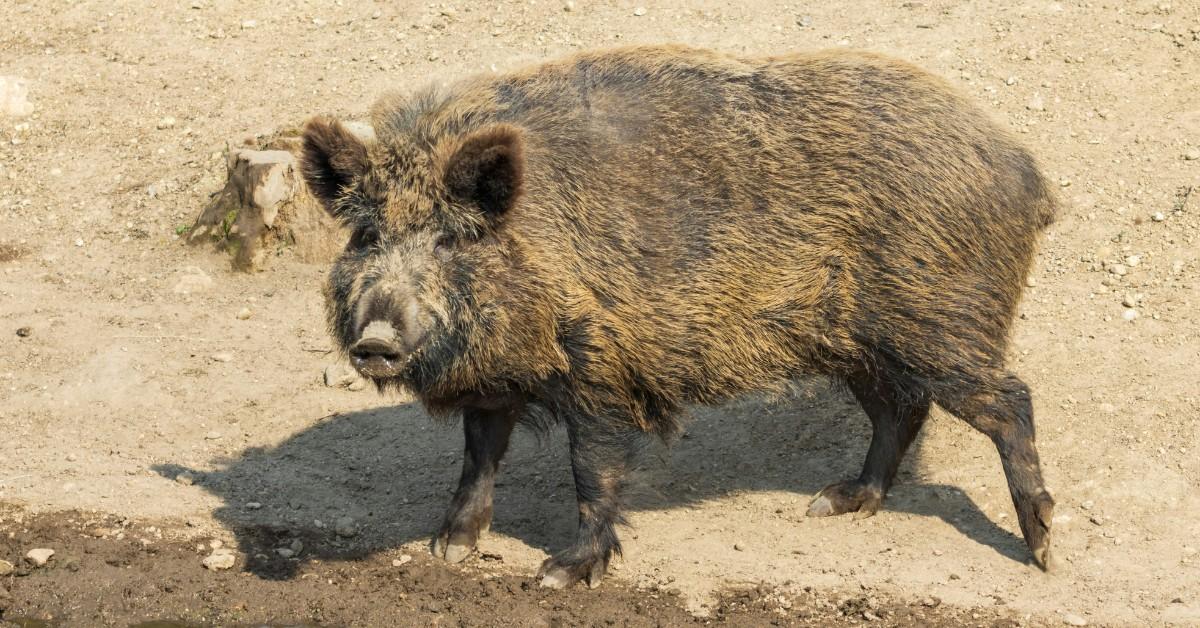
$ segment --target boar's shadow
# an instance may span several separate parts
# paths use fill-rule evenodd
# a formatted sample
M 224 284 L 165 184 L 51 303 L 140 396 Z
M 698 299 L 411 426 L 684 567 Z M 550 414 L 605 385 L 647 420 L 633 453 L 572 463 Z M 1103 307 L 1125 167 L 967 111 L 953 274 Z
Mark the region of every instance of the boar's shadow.
M 353 560 L 415 541 L 427 541 L 439 525 L 458 477 L 462 454 L 462 435 L 458 424 L 432 421 L 418 404 L 410 403 L 324 417 L 274 448 L 249 448 L 234 459 L 213 461 L 217 471 L 202 472 L 167 463 L 154 469 L 169 479 L 187 470 L 197 478 L 197 483 L 225 501 L 214 516 L 236 534 L 249 571 L 269 580 L 293 578 L 303 559 Z M 799 494 L 787 516 L 802 516 L 809 498 L 829 483 L 858 475 L 870 437 L 870 424 L 853 398 L 820 379 L 800 383 L 788 394 L 776 399 L 748 398 L 717 407 L 695 409 L 685 434 L 669 448 L 650 443 L 631 479 L 625 506 L 631 511 L 674 508 L 746 491 L 786 491 Z M 518 428 L 498 479 L 492 530 L 545 549 L 564 547 L 574 535 L 575 504 L 565 436 L 560 428 L 540 435 Z M 922 451 L 920 438 L 910 452 L 884 509 L 942 518 L 966 536 L 1016 561 L 1028 560 L 1023 539 L 993 523 L 963 491 L 954 486 L 920 483 L 911 472 Z M 298 540 L 303 544 L 297 558 L 286 558 L 275 551 Z M 344 516 L 354 521 L 347 529 Z

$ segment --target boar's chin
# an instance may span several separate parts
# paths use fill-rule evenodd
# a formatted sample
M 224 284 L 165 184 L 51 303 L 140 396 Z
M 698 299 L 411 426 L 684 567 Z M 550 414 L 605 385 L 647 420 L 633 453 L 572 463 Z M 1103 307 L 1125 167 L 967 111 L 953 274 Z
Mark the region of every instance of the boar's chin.
M 442 397 L 454 394 L 448 388 L 452 368 L 460 356 L 462 343 L 458 341 L 457 336 L 451 334 L 428 337 L 408 358 L 404 366 L 396 376 L 377 380 L 377 384 L 382 388 L 394 386 L 421 397 L 437 396 Z

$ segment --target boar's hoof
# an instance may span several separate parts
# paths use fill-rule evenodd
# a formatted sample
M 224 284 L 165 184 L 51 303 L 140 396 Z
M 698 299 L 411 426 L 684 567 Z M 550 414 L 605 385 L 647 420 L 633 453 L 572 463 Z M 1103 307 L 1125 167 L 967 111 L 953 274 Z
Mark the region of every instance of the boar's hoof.
M 442 558 L 451 563 L 458 563 L 462 561 L 472 554 L 475 548 L 473 543 L 467 543 L 461 538 L 448 539 L 440 537 L 435 540 L 433 548 L 433 554 L 437 557 Z
M 579 562 L 565 562 L 552 557 L 544 561 L 538 573 L 541 588 L 562 589 L 569 587 L 582 580 L 592 589 L 598 587 L 606 572 L 607 562 L 601 559 L 597 559 Z
M 857 513 L 855 518 L 865 518 L 874 515 L 882 503 L 882 491 L 874 487 L 855 481 L 847 481 L 831 485 L 822 490 L 809 506 L 806 516 L 813 517 L 822 517 L 838 515 L 853 512 Z
M 1050 571 L 1051 566 L 1050 547 L 1050 530 L 1053 514 L 1054 500 L 1044 491 L 1035 497 L 1021 500 L 1018 507 L 1018 520 L 1027 543 L 1032 553 L 1035 564 L 1044 571 Z

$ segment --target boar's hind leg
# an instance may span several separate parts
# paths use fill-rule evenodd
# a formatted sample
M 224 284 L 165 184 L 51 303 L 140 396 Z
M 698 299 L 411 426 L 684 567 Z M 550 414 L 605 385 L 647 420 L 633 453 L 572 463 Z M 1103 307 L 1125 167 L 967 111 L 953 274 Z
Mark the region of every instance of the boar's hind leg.
M 809 507 L 807 516 L 828 516 L 856 512 L 860 517 L 871 516 L 876 512 L 891 485 L 905 452 L 927 418 L 930 407 L 927 393 L 911 385 L 906 389 L 895 384 L 887 374 L 875 375 L 862 373 L 847 378 L 847 384 L 872 422 L 873 434 L 864 467 L 858 479 L 835 483 L 822 490 Z
M 551 588 L 564 588 L 583 580 L 592 588 L 598 586 L 606 572 L 610 559 L 621 551 L 615 528 L 622 520 L 619 511 L 619 492 L 640 432 L 611 425 L 602 420 L 589 418 L 568 418 L 571 459 L 578 503 L 578 530 L 573 544 L 544 561 L 538 573 L 541 586 Z
M 1037 565 L 1043 569 L 1048 568 L 1050 531 L 1054 502 L 1044 485 L 1036 446 L 1032 403 L 1029 389 L 1018 377 L 1000 372 L 984 376 L 957 377 L 934 385 L 934 398 L 937 403 L 988 436 L 998 449 L 1022 532 Z
M 433 545 L 433 555 L 458 563 L 472 553 L 481 534 L 489 528 L 492 519 L 494 478 L 507 447 L 512 430 L 520 414 L 520 408 L 504 408 L 497 410 L 468 409 L 464 411 L 463 422 L 465 441 L 465 452 L 462 473 L 458 487 Z

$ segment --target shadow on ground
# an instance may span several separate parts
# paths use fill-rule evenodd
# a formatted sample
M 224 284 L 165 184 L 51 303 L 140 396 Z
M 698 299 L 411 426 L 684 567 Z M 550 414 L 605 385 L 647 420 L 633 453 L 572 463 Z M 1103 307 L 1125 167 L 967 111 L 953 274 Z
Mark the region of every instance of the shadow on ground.
M 462 440 L 459 425 L 431 421 L 419 405 L 407 404 L 328 416 L 274 448 L 248 448 L 239 457 L 214 461 L 217 471 L 203 472 L 168 463 L 154 468 L 168 479 L 188 470 L 202 487 L 224 500 L 215 517 L 237 534 L 240 548 L 248 557 L 247 570 L 267 579 L 286 579 L 295 575 L 299 563 L 272 551 L 300 540 L 305 558 L 354 559 L 429 537 L 439 524 L 459 474 Z M 868 421 L 852 398 L 820 381 L 800 385 L 794 394 L 780 400 L 746 399 L 720 407 L 697 410 L 685 436 L 672 447 L 650 446 L 627 492 L 629 510 L 670 509 L 746 491 L 789 491 L 808 497 L 830 482 L 858 475 L 870 436 Z M 564 547 L 574 535 L 574 495 L 563 431 L 555 430 L 540 439 L 528 432 L 516 435 L 498 481 L 493 529 L 543 549 Z M 1023 540 L 993 523 L 959 487 L 908 483 L 902 470 L 903 491 L 894 492 L 884 509 L 942 518 L 970 538 L 1017 562 L 1027 560 Z M 352 517 L 356 533 L 350 538 L 336 533 L 338 520 Z M 908 458 L 920 457 L 922 443 L 918 440 Z

